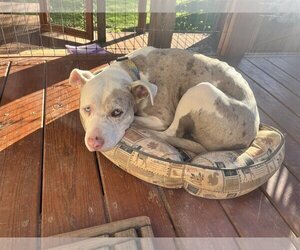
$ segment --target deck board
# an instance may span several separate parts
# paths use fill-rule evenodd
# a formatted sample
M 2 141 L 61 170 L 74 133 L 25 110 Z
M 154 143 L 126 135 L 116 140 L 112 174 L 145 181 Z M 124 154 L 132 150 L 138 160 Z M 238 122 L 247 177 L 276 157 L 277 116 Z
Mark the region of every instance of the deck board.
M 296 236 L 300 237 L 300 193 L 299 195 L 300 185 L 299 180 L 296 179 L 294 175 L 291 174 L 287 168 L 283 166 L 262 188 L 281 215 L 283 217 L 295 234 Z
M 248 57 L 247 59 L 251 62 L 257 67 L 263 71 L 269 76 L 276 80 L 280 83 L 286 88 L 293 92 L 293 94 L 298 96 L 299 98 L 300 96 L 300 83 L 294 78 L 264 58 L 262 57 Z
M 73 93 L 66 88 L 58 88 L 66 84 L 70 71 L 77 65 L 74 63 L 66 63 L 60 62 L 64 64 L 54 65 L 48 65 L 47 72 L 47 79 L 48 87 L 47 96 L 46 117 L 53 122 L 48 123 L 45 129 L 45 140 L 44 144 L 45 150 L 43 172 L 42 209 L 42 236 L 47 236 L 79 229 L 105 223 L 106 219 L 103 199 L 102 188 L 99 178 L 99 174 L 95 156 L 87 151 L 84 144 L 84 134 L 77 111 L 72 112 L 74 106 L 78 108 L 78 104 L 79 91 Z M 62 101 L 72 96 L 78 97 L 71 104 Z M 65 79 L 61 84 L 51 85 L 56 82 L 57 75 Z M 56 108 L 64 116 L 52 114 Z M 68 105 L 72 105 L 71 109 Z
M 294 114 L 300 117 L 300 98 L 291 91 L 286 88 L 277 81 L 270 77 L 257 67 L 246 59 L 243 59 L 239 65 L 239 69 L 245 74 L 253 80 L 261 87 L 265 90 L 267 91 L 286 107 L 291 110 Z
M 0 66 L 0 100 L 1 102 L 1 98 L 3 94 L 4 90 L 5 83 L 10 70 L 11 62 L 9 61 L 1 65 Z
M 288 74 L 294 78 L 298 81 L 300 81 L 300 73 L 299 69 L 294 66 L 294 64 L 292 64 L 284 60 L 280 57 L 276 57 L 268 56 L 270 57 L 265 57 L 266 59 Z M 299 61 L 299 56 L 298 59 Z
M 287 237 L 291 235 L 292 231 L 267 198 L 263 192 L 258 189 L 246 195 L 229 200 L 225 200 L 221 201 L 221 203 L 232 222 L 235 226 L 242 237 Z
M 285 139 L 285 149 L 287 153 L 285 154 L 284 163 L 287 167 L 291 173 L 293 173 L 298 180 L 300 180 L 300 170 L 299 166 L 300 158 L 299 151 L 300 153 L 300 144 L 295 141 L 291 136 L 286 133 L 284 129 L 271 119 L 265 112 L 260 109 L 259 110 L 261 122 L 272 126 L 278 129 L 282 132 L 284 133 Z
M 286 134 L 286 156 L 282 168 L 261 188 L 271 202 L 282 217 L 297 236 L 299 236 L 300 220 L 300 195 L 299 172 L 299 162 L 300 158 L 299 153 L 300 144 L 295 141 L 295 134 Z M 258 77 L 264 73 L 260 72 L 254 62 L 249 71 L 249 65 L 244 58 L 238 67 L 242 72 L 253 79 L 247 79 L 255 94 L 260 109 L 261 121 L 279 128 L 283 132 L 287 131 L 288 120 L 279 124 L 274 121 L 275 114 L 272 112 L 265 113 L 263 110 L 266 108 L 263 98 L 272 94 L 273 98 L 268 100 L 270 101 L 269 105 L 273 105 L 279 114 L 282 110 L 283 104 L 278 100 L 282 99 L 282 94 L 293 96 L 295 100 L 299 96 L 291 95 L 289 90 L 281 88 L 281 96 L 278 96 L 276 87 L 279 81 L 275 81 L 266 76 Z M 262 90 L 255 87 L 264 85 L 262 79 L 264 79 L 264 84 L 268 80 L 268 84 L 273 83 L 273 87 L 265 88 L 264 89 L 268 95 L 262 95 Z M 288 117 L 296 117 L 295 112 L 289 112 Z M 273 76 L 275 80 L 277 80 L 275 76 Z M 264 111 L 269 111 L 268 108 Z
M 183 237 L 235 237 L 239 236 L 234 227 L 231 223 L 219 202 L 215 200 L 210 200 L 192 196 L 184 190 L 175 190 L 163 189 L 163 194 L 165 197 L 165 203 L 168 208 L 168 211 L 174 223 L 174 226 L 177 232 L 178 236 Z
M 137 216 L 144 215 L 148 216 L 151 220 L 154 234 L 157 237 L 175 237 L 176 235 L 172 224 L 169 218 L 162 199 L 161 198 L 157 187 L 142 181 L 118 168 L 112 163 L 99 153 L 98 157 L 101 174 L 101 177 L 104 189 L 105 198 L 108 209 L 109 217 L 111 221 L 119 220 Z
M 41 125 L 42 115 L 42 104 L 43 96 L 41 92 L 36 95 L 36 105 L 38 112 L 30 117 L 25 117 L 24 112 L 29 106 L 19 106 L 15 103 L 20 97 L 25 98 L 24 103 L 28 102 L 27 94 L 29 89 L 32 91 L 37 91 L 42 88 L 43 84 L 44 76 L 43 72 L 44 64 L 42 64 L 40 70 L 31 72 L 35 77 L 24 77 L 23 70 L 24 66 L 12 66 L 11 72 L 20 72 L 9 75 L 7 81 L 3 94 L 0 107 L 0 122 L 2 125 L 0 132 L 0 142 L 2 151 L 0 151 L 0 213 L 0 237 L 29 237 L 39 236 L 40 229 L 39 225 L 40 205 L 41 168 L 42 136 L 42 131 L 41 126 L 34 132 L 21 139 L 17 140 L 13 145 L 9 145 L 9 141 L 21 133 L 26 132 L 26 126 L 21 126 L 17 129 L 8 131 L 10 124 L 22 123 L 23 124 L 37 122 Z M 6 110 L 6 105 L 10 105 L 10 109 Z
M 266 113 L 271 115 L 272 119 L 277 122 L 280 126 L 284 127 L 286 132 L 291 136 L 299 143 L 300 141 L 300 118 L 294 115 L 291 111 L 275 98 L 268 92 L 261 87 L 248 77 L 249 76 L 244 75 L 244 77 L 247 81 L 255 94 L 256 100 L 258 105 Z

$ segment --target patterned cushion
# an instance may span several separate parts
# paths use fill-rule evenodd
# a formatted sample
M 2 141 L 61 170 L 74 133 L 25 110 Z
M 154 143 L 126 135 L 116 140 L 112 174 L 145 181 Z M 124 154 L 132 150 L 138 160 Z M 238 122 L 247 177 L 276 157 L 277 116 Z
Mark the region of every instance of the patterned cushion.
M 188 156 L 183 152 L 179 151 L 170 145 L 153 139 L 146 131 L 133 128 L 128 129 L 124 137 L 118 145 L 113 149 L 103 153 L 108 159 L 127 172 L 147 182 L 169 188 L 183 188 L 188 192 L 196 196 L 214 199 L 224 199 L 236 197 L 247 193 L 257 188 L 266 182 L 280 167 L 283 161 L 284 155 L 284 137 L 281 132 L 271 127 L 262 124 L 256 138 L 252 143 L 249 148 L 243 150 L 225 151 L 219 151 L 211 152 L 196 156 L 191 161 L 187 162 Z

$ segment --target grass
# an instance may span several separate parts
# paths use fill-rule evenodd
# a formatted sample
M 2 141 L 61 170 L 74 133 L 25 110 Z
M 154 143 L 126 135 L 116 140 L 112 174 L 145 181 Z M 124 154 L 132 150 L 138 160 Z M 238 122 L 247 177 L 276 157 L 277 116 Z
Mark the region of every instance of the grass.
M 175 27 L 175 31 L 186 32 L 210 32 L 214 26 L 215 20 L 217 14 L 211 13 L 205 14 L 199 13 L 185 14 L 181 13 L 177 13 L 176 16 Z M 138 13 L 106 13 L 106 24 L 107 32 L 114 32 L 133 31 L 137 25 L 138 19 Z M 79 13 L 51 13 L 51 22 L 55 24 L 62 25 L 67 27 L 71 27 L 76 29 L 85 30 L 85 19 L 83 14 Z M 94 14 L 94 26 L 96 29 L 96 21 L 97 19 L 96 14 Z M 147 25 L 150 21 L 150 16 L 148 13 L 147 18 Z
M 203 12 L 202 6 L 207 3 L 208 0 L 199 1 L 193 0 L 177 0 L 176 11 L 177 9 L 175 27 L 175 31 L 184 32 L 208 32 L 212 30 L 217 16 L 213 13 L 200 13 Z M 115 0 L 106 0 L 106 24 L 107 32 L 111 32 L 134 31 L 138 21 L 138 13 L 136 13 L 138 0 L 132 0 L 119 1 Z M 55 3 L 60 4 L 60 9 L 64 9 L 68 8 L 69 10 L 76 7 L 76 13 L 65 13 L 51 13 L 50 16 L 52 23 L 83 30 L 85 29 L 85 19 L 83 14 L 77 11 L 81 9 L 84 10 L 83 0 L 68 0 L 62 1 L 54 0 L 50 2 L 54 8 L 59 9 L 57 5 L 55 8 Z M 198 13 L 187 13 L 186 11 L 189 7 L 190 4 L 196 4 L 194 2 L 202 4 L 197 7 Z M 94 16 L 94 27 L 96 28 L 97 23 L 96 22 L 97 18 L 95 13 Z M 147 16 L 147 25 L 150 21 L 150 13 Z M 148 1 L 147 11 L 149 11 L 149 5 L 150 1 Z M 97 9 L 95 2 L 93 8 Z

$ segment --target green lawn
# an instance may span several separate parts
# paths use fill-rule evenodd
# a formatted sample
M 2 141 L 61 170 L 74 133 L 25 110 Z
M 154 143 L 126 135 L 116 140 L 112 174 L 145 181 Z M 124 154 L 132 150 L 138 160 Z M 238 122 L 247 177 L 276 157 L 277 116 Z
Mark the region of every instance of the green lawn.
M 210 13 L 200 13 L 204 11 L 201 6 L 209 0 L 198 1 L 184 0 L 177 0 L 176 10 L 177 8 L 175 30 L 181 32 L 211 32 L 218 14 Z M 134 29 L 137 25 L 138 19 L 138 13 L 134 13 L 137 9 L 138 0 L 125 0 L 121 1 L 113 0 L 106 0 L 106 22 L 107 32 L 134 31 Z M 84 30 L 84 15 L 81 13 L 51 13 L 51 22 L 57 24 Z M 66 8 L 71 9 L 76 5 L 76 10 L 80 9 L 84 10 L 83 1 L 81 0 L 65 0 L 63 1 L 57 1 L 57 4 L 63 5 L 60 9 Z M 202 4 L 197 7 L 198 13 L 187 13 L 186 10 L 190 4 L 196 4 L 194 2 Z M 150 13 L 146 16 L 148 25 L 150 21 Z M 96 15 L 94 13 L 94 25 L 96 28 Z M 52 0 L 51 4 L 55 5 L 56 1 Z M 94 5 L 93 9 L 97 9 L 97 5 Z M 147 10 L 149 10 L 149 6 L 147 6 Z

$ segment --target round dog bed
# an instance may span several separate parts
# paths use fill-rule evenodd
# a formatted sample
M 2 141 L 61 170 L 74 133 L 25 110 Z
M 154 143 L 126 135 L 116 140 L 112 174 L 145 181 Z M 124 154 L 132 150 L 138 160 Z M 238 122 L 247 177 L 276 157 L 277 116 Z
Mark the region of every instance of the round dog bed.
M 146 131 L 133 128 L 128 129 L 125 135 L 119 144 L 114 149 L 102 153 L 111 161 L 125 171 L 147 182 L 167 188 L 183 188 L 188 192 L 196 196 L 213 199 L 227 199 L 243 195 L 257 188 L 266 182 L 280 167 L 283 161 L 284 155 L 284 137 L 281 132 L 271 127 L 262 124 L 256 138 L 252 143 L 249 148 L 242 150 L 209 152 L 195 157 L 191 160 L 186 154 L 165 143 L 153 139 Z

